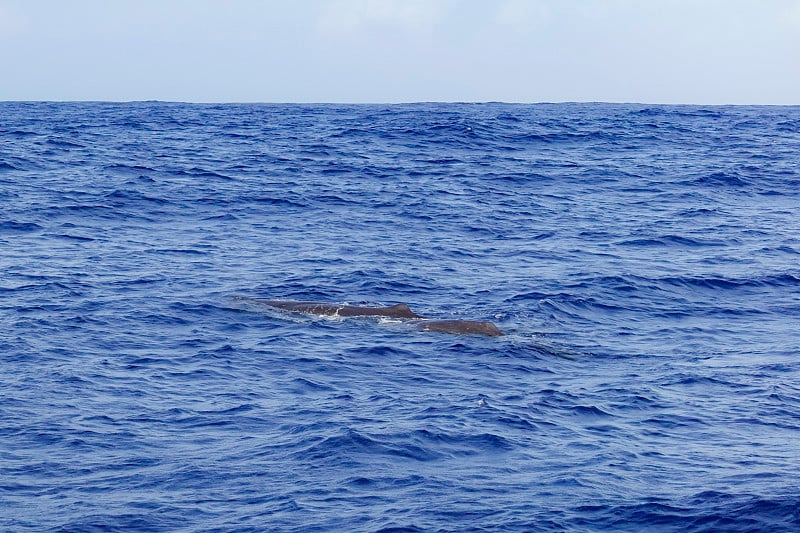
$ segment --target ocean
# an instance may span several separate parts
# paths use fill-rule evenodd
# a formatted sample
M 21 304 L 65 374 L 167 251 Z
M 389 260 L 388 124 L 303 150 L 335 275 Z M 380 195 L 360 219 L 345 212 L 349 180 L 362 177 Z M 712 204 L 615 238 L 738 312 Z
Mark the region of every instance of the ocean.
M 0 531 L 440 531 L 794 531 L 800 525 L 800 107 L 588 104 L 219 105 L 151 102 L 121 103 L 4 102 L 0 112 Z M 492 321 L 506 334 L 500 337 L 419 331 L 402 320 L 377 317 L 323 317 L 270 308 L 248 298 L 372 306 L 405 303 L 425 317 Z

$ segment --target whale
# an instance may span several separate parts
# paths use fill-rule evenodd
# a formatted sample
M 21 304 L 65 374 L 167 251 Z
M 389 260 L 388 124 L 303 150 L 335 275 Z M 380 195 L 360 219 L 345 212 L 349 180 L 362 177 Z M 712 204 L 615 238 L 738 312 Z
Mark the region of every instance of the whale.
M 436 319 L 423 317 L 412 311 L 407 304 L 399 304 L 381 307 L 355 306 L 309 301 L 292 301 L 270 300 L 255 298 L 238 298 L 243 300 L 247 300 L 285 311 L 327 316 L 350 317 L 370 317 L 370 316 L 405 319 L 418 330 L 456 334 L 470 334 L 492 336 L 504 336 L 503 332 L 492 322 L 484 321 L 453 319 Z
M 383 307 L 367 307 L 343 305 L 337 305 L 318 302 L 298 301 L 282 301 L 251 299 L 257 302 L 268 306 L 288 311 L 327 316 L 353 317 L 364 316 L 375 316 L 395 318 L 419 319 L 424 318 L 413 312 L 406 303 Z

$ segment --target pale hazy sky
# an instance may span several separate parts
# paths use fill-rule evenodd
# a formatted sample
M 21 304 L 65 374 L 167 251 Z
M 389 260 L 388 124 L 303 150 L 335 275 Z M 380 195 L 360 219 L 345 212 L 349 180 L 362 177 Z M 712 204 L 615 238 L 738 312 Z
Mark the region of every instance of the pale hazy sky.
M 0 100 L 157 100 L 211 102 L 368 102 L 479 101 L 544 102 L 585 101 L 720 104 L 800 104 L 800 0 L 0 0 Z

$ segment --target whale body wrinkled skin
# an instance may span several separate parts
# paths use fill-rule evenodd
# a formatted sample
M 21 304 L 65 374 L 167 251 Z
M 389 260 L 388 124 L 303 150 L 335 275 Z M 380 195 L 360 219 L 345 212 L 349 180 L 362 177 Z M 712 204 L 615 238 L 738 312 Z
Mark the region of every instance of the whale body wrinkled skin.
M 318 315 L 347 317 L 374 316 L 404 319 L 413 319 L 408 322 L 412 324 L 419 330 L 457 334 L 475 334 L 491 336 L 501 336 L 505 335 L 492 322 L 467 320 L 451 320 L 429 319 L 414 313 L 407 304 L 399 304 L 383 307 L 368 307 L 330 304 L 321 302 L 299 301 L 279 301 L 254 298 L 245 298 L 270 307 L 293 312 L 299 312 Z

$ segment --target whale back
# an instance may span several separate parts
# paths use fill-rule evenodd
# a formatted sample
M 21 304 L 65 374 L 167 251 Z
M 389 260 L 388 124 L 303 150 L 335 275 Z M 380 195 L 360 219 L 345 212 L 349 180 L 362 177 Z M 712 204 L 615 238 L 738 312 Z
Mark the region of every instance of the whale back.
M 396 305 L 384 307 L 370 307 L 348 306 L 339 306 L 336 312 L 339 316 L 379 316 L 395 318 L 422 318 L 416 314 L 405 304 L 396 304 Z
M 298 301 L 286 301 L 256 300 L 268 306 L 289 311 L 331 316 L 336 315 L 344 317 L 371 316 L 381 316 L 395 318 L 423 318 L 411 310 L 407 304 L 397 304 L 392 306 L 382 307 L 365 307 L 357 306 L 337 305 L 318 302 Z
M 496 325 L 491 322 L 485 321 L 461 320 L 420 320 L 414 322 L 417 328 L 424 331 L 429 331 L 459 334 L 477 334 L 491 336 L 503 336 L 504 334 Z

